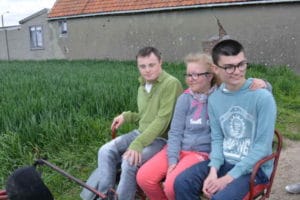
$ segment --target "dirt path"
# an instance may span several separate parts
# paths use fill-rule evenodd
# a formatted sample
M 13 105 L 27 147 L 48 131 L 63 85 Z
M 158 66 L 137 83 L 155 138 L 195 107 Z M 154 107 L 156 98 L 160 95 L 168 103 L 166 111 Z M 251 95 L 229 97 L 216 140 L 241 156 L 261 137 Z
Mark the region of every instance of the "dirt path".
M 297 195 L 293 194 L 289 194 L 285 191 L 285 187 L 286 185 L 291 183 L 300 182 L 300 142 L 295 142 L 284 138 L 284 147 L 281 153 L 277 174 L 276 174 L 274 182 L 269 200 L 300 200 L 300 194 Z

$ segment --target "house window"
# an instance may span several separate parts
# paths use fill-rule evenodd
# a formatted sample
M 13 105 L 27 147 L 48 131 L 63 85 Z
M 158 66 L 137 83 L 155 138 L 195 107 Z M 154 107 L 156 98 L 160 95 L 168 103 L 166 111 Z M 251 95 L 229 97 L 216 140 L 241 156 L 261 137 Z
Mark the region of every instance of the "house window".
M 59 24 L 60 36 L 65 36 L 67 33 L 67 21 L 65 20 L 61 21 L 59 21 L 58 24 Z
M 42 26 L 33 26 L 29 27 L 30 29 L 30 44 L 32 49 L 39 49 L 43 48 L 43 31 Z

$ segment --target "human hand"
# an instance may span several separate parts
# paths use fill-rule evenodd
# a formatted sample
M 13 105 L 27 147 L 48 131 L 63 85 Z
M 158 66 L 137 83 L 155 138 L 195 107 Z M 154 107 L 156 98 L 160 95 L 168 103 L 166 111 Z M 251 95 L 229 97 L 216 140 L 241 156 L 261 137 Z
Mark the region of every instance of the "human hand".
M 250 85 L 250 89 L 253 90 L 261 89 L 262 88 L 266 88 L 267 86 L 266 82 L 264 80 L 260 79 L 254 78 L 252 84 Z
M 114 118 L 112 123 L 111 126 L 111 130 L 116 129 L 118 129 L 124 122 L 125 121 L 123 116 L 121 113 L 120 115 Z
M 213 194 L 214 194 L 219 191 L 224 189 L 233 179 L 234 178 L 228 175 L 226 175 L 220 178 L 214 179 L 213 179 L 207 182 L 206 186 L 206 193 L 207 197 L 211 198 Z
M 209 175 L 208 175 L 203 184 L 202 192 L 203 192 L 206 197 L 210 199 L 213 194 L 214 194 L 211 190 L 210 186 L 212 182 L 218 178 L 217 175 L 217 171 L 213 168 L 211 168 Z
M 176 164 L 173 164 L 169 166 L 167 171 L 167 175 L 168 174 L 174 170 L 176 166 Z
M 137 165 L 141 164 L 141 153 L 137 152 L 138 151 L 128 149 L 123 155 L 123 159 L 127 160 L 131 166 L 132 165 L 139 166 Z
M 0 190 L 0 200 L 8 200 L 8 198 L 7 194 L 5 190 Z

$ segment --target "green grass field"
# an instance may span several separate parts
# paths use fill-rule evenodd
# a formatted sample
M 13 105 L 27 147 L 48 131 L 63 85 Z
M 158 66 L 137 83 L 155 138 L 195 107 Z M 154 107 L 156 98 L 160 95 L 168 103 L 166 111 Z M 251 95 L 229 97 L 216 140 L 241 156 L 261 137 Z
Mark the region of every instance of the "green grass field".
M 4 187 L 7 176 L 18 167 L 32 164 L 36 158 L 47 157 L 49 161 L 64 169 L 75 177 L 85 180 L 96 165 L 97 150 L 102 144 L 110 139 L 110 124 L 113 117 L 125 110 L 136 110 L 136 94 L 138 86 L 137 78 L 138 72 L 134 62 L 102 61 L 83 60 L 79 61 L 51 60 L 49 61 L 14 61 L 10 62 L 0 61 L 0 161 L 1 165 L 0 172 L 0 188 Z M 248 70 L 248 76 L 266 79 L 271 83 L 278 108 L 277 129 L 281 131 L 286 138 L 300 140 L 300 77 L 296 75 L 286 67 L 278 67 L 268 68 L 258 65 L 252 65 Z M 43 179 L 57 200 L 79 199 L 80 187 L 47 167 L 43 167 Z M 182 63 L 165 63 L 164 69 L 175 76 L 185 85 L 183 75 L 185 68 Z M 124 125 L 119 132 L 125 132 L 135 125 Z

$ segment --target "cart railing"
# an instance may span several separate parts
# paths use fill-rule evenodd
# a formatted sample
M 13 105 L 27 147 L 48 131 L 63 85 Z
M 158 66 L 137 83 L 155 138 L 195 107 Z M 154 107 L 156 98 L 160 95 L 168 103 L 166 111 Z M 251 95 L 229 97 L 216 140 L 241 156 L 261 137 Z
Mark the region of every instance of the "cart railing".
M 103 199 L 112 200 L 117 200 L 117 195 L 113 189 L 111 189 L 109 190 L 107 195 L 104 194 L 100 192 L 94 188 L 86 184 L 86 183 L 79 179 L 71 175 L 60 168 L 49 162 L 44 159 L 37 159 L 34 164 L 34 166 L 41 165 L 45 165 L 49 167 L 58 172 L 72 181 L 76 182 L 76 183 L 92 192 L 97 196 Z

